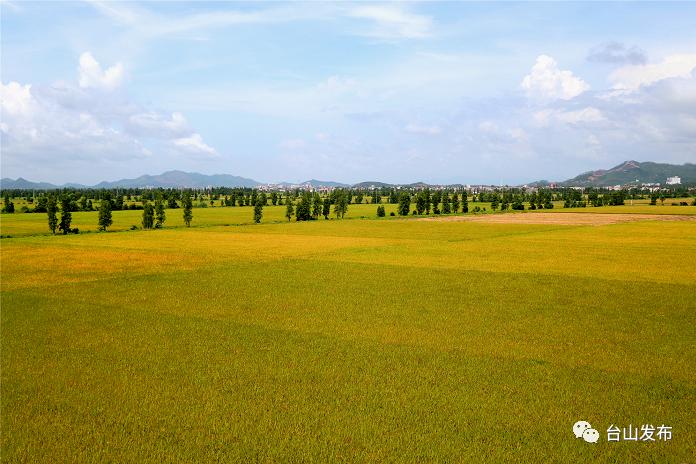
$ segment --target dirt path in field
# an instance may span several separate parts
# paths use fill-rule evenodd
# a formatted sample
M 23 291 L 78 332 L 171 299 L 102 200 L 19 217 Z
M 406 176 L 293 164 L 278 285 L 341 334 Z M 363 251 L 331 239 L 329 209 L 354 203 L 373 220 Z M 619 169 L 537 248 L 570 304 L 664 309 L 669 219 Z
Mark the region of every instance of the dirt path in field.
M 678 215 L 625 214 L 574 213 L 558 213 L 531 212 L 527 213 L 491 214 L 464 216 L 431 217 L 418 219 L 422 221 L 451 221 L 456 222 L 460 221 L 493 223 L 498 224 L 539 224 L 562 225 L 603 225 L 646 220 L 663 221 L 696 221 L 696 216 Z

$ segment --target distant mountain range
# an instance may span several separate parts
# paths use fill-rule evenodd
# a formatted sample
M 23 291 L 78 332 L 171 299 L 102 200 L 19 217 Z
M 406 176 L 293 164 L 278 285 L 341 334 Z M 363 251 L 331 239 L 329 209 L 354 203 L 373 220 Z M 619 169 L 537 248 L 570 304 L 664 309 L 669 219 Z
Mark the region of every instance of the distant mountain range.
M 687 163 L 683 165 L 678 165 L 650 162 L 639 162 L 631 160 L 622 163 L 608 170 L 589 171 L 557 184 L 561 186 L 592 186 L 601 187 L 634 183 L 659 183 L 665 186 L 667 178 L 675 176 L 680 177 L 682 184 L 696 184 L 696 164 Z
M 255 187 L 262 184 L 252 179 L 224 174 L 206 175 L 198 173 L 190 173 L 176 170 L 157 175 L 144 175 L 134 179 L 123 179 L 111 182 L 102 182 L 93 186 L 89 186 L 78 184 L 69 184 L 57 185 L 41 182 L 32 182 L 20 177 L 15 180 L 6 178 L 0 179 L 0 188 L 5 189 L 38 189 L 75 188 L 179 188 L 204 188 L 209 186 L 222 187 Z
M 42 182 L 33 182 L 20 177 L 15 180 L 3 177 L 0 181 L 0 189 L 26 189 L 47 190 L 61 188 L 201 188 L 210 187 L 256 187 L 264 184 L 255 180 L 238 176 L 223 174 L 208 175 L 173 170 L 159 175 L 144 175 L 134 179 L 123 179 L 111 182 L 104 182 L 91 186 L 73 183 L 58 185 Z M 588 171 L 568 180 L 555 183 L 560 186 L 609 186 L 633 183 L 659 183 L 664 185 L 668 177 L 679 176 L 682 184 L 696 184 L 696 164 L 687 163 L 683 165 L 677 165 L 649 162 L 627 161 L 607 170 Z M 351 185 L 339 182 L 312 179 L 301 183 L 284 183 L 274 184 L 279 186 L 310 185 L 315 188 L 324 187 L 351 187 Z M 352 185 L 353 188 L 390 187 L 398 185 L 409 187 L 425 187 L 429 185 L 422 182 L 407 184 L 392 184 L 376 181 L 367 181 Z M 550 185 L 550 181 L 542 180 L 527 185 L 540 186 Z

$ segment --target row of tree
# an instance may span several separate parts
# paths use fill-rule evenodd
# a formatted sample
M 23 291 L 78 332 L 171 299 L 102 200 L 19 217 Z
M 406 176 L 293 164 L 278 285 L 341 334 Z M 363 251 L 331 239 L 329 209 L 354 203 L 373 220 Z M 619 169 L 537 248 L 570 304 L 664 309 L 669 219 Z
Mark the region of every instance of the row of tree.
M 52 233 L 61 232 L 62 234 L 79 233 L 79 228 L 72 228 L 72 212 L 76 211 L 74 197 L 70 194 L 55 195 L 49 194 L 46 198 L 46 208 L 48 227 Z M 145 229 L 159 228 L 163 226 L 166 220 L 165 201 L 162 197 L 158 197 L 153 203 L 147 202 L 143 205 L 142 226 Z M 108 194 L 101 198 L 98 210 L 98 229 L 105 232 L 113 223 L 112 211 L 114 210 L 114 202 Z M 189 228 L 193 218 L 191 195 L 187 192 L 183 192 L 182 199 L 183 217 L 185 225 Z M 60 211 L 60 217 L 57 216 Z
M 294 216 L 297 221 L 302 221 L 315 220 L 322 216 L 327 220 L 331 213 L 331 208 L 333 205 L 333 212 L 337 218 L 343 218 L 348 211 L 349 199 L 349 195 L 347 191 L 339 189 L 335 189 L 322 199 L 320 193 L 305 191 L 300 197 L 295 207 L 291 198 L 286 199 L 286 208 L 285 215 L 289 222 Z
M 347 212 L 351 197 L 350 189 L 335 189 L 323 197 L 319 193 L 306 191 L 296 198 L 288 194 L 284 202 L 286 206 L 285 215 L 289 221 L 294 217 L 297 221 L 317 220 L 321 215 L 327 220 L 332 212 L 339 218 L 343 218 Z M 414 204 L 413 214 L 438 214 L 467 213 L 469 209 L 468 193 L 456 191 L 450 195 L 447 191 L 424 189 L 413 195 L 405 189 L 397 197 L 397 213 L 402 216 L 409 215 Z M 167 217 L 166 209 L 178 208 L 181 201 L 184 222 L 189 228 L 193 217 L 193 200 L 196 195 L 184 190 L 172 203 L 172 196 L 167 197 L 161 193 L 152 201 L 143 200 L 142 228 L 147 229 L 163 227 Z M 81 210 L 73 194 L 65 193 L 60 195 L 49 194 L 41 197 L 40 205 L 47 212 L 49 229 L 54 234 L 58 231 L 64 234 L 80 232 L 76 229 L 71 228 L 72 212 Z M 541 190 L 528 196 L 515 192 L 486 193 L 485 200 L 491 203 L 491 210 L 525 210 L 524 202 L 529 201 L 529 209 L 551 209 L 556 198 L 550 190 Z M 565 208 L 585 207 L 589 202 L 592 206 L 613 205 L 624 205 L 625 191 L 610 191 L 601 196 L 594 192 L 589 193 L 586 202 L 582 193 L 578 190 L 569 189 L 561 193 Z M 123 200 L 123 196 L 112 197 L 109 191 L 100 194 L 98 221 L 99 230 L 105 231 L 113 224 L 112 213 Z M 251 190 L 248 196 L 253 206 L 253 219 L 255 223 L 261 222 L 263 211 L 269 200 L 278 204 L 284 199 L 274 192 L 269 196 L 265 193 Z M 10 197 L 5 196 L 3 211 L 14 212 L 14 205 Z M 377 217 L 385 216 L 385 208 L 380 204 L 377 209 Z M 651 198 L 651 203 L 655 205 L 656 197 Z M 479 201 L 485 196 L 479 193 Z
M 86 190 L 66 189 L 62 191 L 40 192 L 22 190 L 4 191 L 3 212 L 14 213 L 16 209 L 13 199 L 20 198 L 26 201 L 18 211 L 46 213 L 49 194 L 58 197 L 65 195 L 71 196 L 71 211 L 93 211 L 102 200 L 109 198 L 113 210 L 144 210 L 146 202 L 164 201 L 168 209 L 180 208 L 185 191 L 191 197 L 194 207 L 221 206 L 255 206 L 260 199 L 263 205 L 287 205 L 288 201 L 294 204 L 301 200 L 306 193 L 317 193 L 300 190 L 267 192 L 249 188 L 231 188 L 201 190 L 157 189 L 128 189 L 126 194 L 122 189 L 102 190 L 90 189 Z M 437 196 L 471 195 L 471 202 L 485 202 L 494 203 L 503 210 L 505 205 L 517 210 L 525 203 L 530 203 L 530 209 L 548 208 L 555 201 L 562 201 L 565 207 L 620 205 L 626 200 L 650 198 L 652 204 L 671 198 L 687 198 L 691 193 L 684 188 L 665 191 L 648 192 L 636 189 L 626 190 L 612 190 L 591 188 L 583 189 L 566 188 L 556 189 L 545 188 L 532 191 L 518 188 L 500 189 L 470 192 L 461 188 L 434 189 L 417 187 L 399 188 L 383 188 L 376 189 L 334 189 L 327 195 L 332 196 L 337 191 L 346 196 L 347 204 L 371 203 L 376 204 L 388 203 L 398 204 L 404 192 L 416 198 L 426 195 Z

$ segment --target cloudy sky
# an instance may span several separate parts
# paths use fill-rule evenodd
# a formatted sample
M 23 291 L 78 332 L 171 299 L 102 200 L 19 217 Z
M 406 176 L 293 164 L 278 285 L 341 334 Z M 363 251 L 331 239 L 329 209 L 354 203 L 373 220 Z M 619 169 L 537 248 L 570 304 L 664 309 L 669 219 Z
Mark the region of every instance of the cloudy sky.
M 587 170 L 613 166 L 626 159 L 680 163 L 696 161 L 696 3 L 315 3 L 164 2 L 120 3 L 95 1 L 42 3 L 1 1 L 2 27 L 1 97 L 2 177 L 23 177 L 38 181 L 91 183 L 176 169 L 240 175 L 262 181 L 299 181 L 311 178 L 345 181 L 519 183 L 540 179 L 565 179 Z

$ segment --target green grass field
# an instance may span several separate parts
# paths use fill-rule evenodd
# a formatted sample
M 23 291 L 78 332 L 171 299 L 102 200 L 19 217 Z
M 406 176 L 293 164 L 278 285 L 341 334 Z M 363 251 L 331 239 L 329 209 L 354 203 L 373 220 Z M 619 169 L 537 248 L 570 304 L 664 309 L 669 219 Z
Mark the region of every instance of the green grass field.
M 2 462 L 646 462 L 696 463 L 696 221 L 643 221 L 597 226 L 433 222 L 405 219 L 284 222 L 284 207 L 265 208 L 264 224 L 251 225 L 251 207 L 194 209 L 194 227 L 57 236 L 46 235 L 45 214 L 3 215 L 1 249 Z M 606 443 L 607 427 L 648 424 L 673 426 L 672 441 Z M 595 446 L 574 438 L 570 427 L 581 418 L 600 430 L 601 440 Z M 696 208 L 639 205 L 613 208 L 615 212 L 696 213 Z M 114 231 L 140 223 L 140 211 L 114 213 Z M 75 213 L 75 227 L 96 230 L 96 213 Z M 374 205 L 350 206 L 350 217 L 374 216 Z M 179 225 L 181 212 L 168 210 L 168 225 Z M 612 208 L 585 208 L 572 211 L 602 213 Z
M 649 205 L 647 200 L 636 200 L 634 205 L 593 207 L 564 209 L 561 202 L 555 202 L 555 208 L 543 212 L 578 213 L 596 213 L 600 214 L 617 213 L 657 214 L 662 215 L 696 215 L 696 207 L 691 206 Z M 194 208 L 192 226 L 198 227 L 253 224 L 253 206 L 243 207 L 224 207 Z M 16 213 L 0 215 L 0 235 L 5 236 L 16 237 L 45 234 L 50 234 L 45 213 Z M 109 230 L 114 231 L 129 230 L 132 226 L 141 227 L 142 210 L 113 211 L 113 224 Z M 79 228 L 82 233 L 98 231 L 98 211 L 74 212 L 72 226 Z M 345 219 L 367 218 L 376 219 L 376 204 L 351 204 Z M 263 223 L 287 222 L 285 215 L 285 206 L 266 206 L 263 211 Z M 180 227 L 184 226 L 181 209 L 168 209 L 166 227 Z M 470 202 L 470 210 L 477 206 L 482 209 L 486 207 L 486 213 L 492 213 L 490 203 Z M 388 215 L 392 212 L 397 213 L 397 204 L 383 204 L 386 211 L 386 220 L 393 219 Z M 330 218 L 334 219 L 333 213 Z

